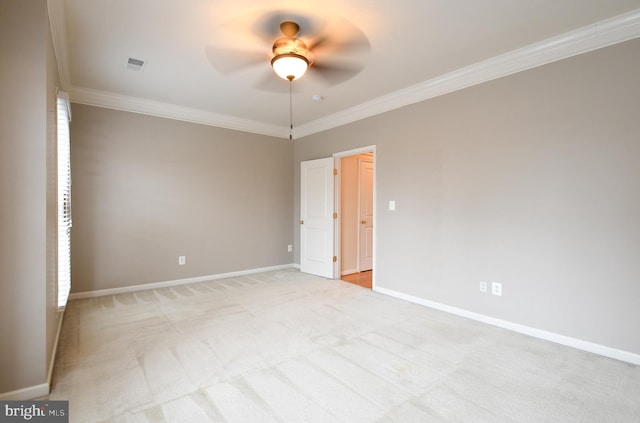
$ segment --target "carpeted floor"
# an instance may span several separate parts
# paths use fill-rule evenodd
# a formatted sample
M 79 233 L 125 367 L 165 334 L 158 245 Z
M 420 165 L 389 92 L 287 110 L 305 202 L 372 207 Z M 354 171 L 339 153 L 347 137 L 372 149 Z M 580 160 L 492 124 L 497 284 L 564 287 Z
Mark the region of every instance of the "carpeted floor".
M 70 422 L 447 422 L 640 422 L 640 367 L 564 347 L 391 298 L 343 281 L 318 278 L 291 269 L 169 288 L 72 301 L 65 314 L 50 399 L 69 399 Z

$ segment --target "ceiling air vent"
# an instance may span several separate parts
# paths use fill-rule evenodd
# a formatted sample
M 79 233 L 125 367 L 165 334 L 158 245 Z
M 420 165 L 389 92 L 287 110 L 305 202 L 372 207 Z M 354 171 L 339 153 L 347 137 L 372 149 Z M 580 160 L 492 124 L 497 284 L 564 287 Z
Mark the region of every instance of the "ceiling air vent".
M 144 67 L 145 63 L 143 60 L 133 58 L 129 57 L 127 60 L 127 62 L 125 67 L 130 70 L 137 71 L 142 71 Z

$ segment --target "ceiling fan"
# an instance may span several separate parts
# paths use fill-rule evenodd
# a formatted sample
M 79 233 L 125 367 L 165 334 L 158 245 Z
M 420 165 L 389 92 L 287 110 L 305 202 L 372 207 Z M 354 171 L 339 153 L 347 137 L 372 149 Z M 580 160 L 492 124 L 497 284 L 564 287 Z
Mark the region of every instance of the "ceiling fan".
M 232 22 L 229 26 L 233 31 L 243 31 L 247 29 L 261 41 L 262 47 L 255 44 L 249 45 L 243 50 L 215 47 L 211 46 L 207 48 L 207 56 L 212 65 L 221 73 L 226 74 L 234 73 L 253 66 L 262 65 L 267 73 L 256 87 L 270 91 L 282 89 L 282 85 L 276 85 L 278 80 L 265 64 L 270 63 L 276 74 L 282 79 L 292 81 L 297 80 L 307 72 L 310 78 L 319 79 L 328 85 L 336 85 L 356 76 L 363 68 L 362 55 L 370 51 L 370 43 L 362 31 L 348 21 L 338 18 L 328 19 L 287 12 L 276 11 L 249 18 L 249 21 Z M 266 49 L 271 43 L 271 53 Z
M 311 54 L 304 41 L 296 37 L 300 29 L 297 23 L 290 21 L 285 21 L 280 24 L 280 29 L 285 37 L 280 38 L 275 41 L 272 48 L 273 57 L 271 60 L 271 64 L 276 74 L 280 77 L 287 80 L 292 81 L 299 78 L 305 74 L 312 62 L 310 58 Z

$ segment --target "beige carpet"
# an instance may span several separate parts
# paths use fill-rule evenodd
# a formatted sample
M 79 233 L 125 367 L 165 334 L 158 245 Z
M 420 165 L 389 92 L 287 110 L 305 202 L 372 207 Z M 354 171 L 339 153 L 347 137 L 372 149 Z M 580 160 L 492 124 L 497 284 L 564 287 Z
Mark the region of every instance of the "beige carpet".
M 71 422 L 441 422 L 640 422 L 640 367 L 567 348 L 394 299 L 342 281 L 317 278 L 291 269 L 235 278 L 70 302 L 65 316 L 50 398 L 69 400 Z

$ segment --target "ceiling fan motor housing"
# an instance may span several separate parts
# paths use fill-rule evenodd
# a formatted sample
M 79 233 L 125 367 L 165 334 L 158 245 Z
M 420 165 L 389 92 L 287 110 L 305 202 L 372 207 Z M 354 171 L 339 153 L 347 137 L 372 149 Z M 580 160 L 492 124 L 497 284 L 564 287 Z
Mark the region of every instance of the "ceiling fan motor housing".
M 276 40 L 273 45 L 272 50 L 274 58 L 286 54 L 294 54 L 303 57 L 311 65 L 310 53 L 305 43 L 301 39 L 297 38 L 288 37 L 284 37 Z
M 277 39 L 274 43 L 272 48 L 273 56 L 271 60 L 271 65 L 279 76 L 290 81 L 298 78 L 304 74 L 306 70 L 312 63 L 309 50 L 304 42 L 300 39 L 285 33 L 287 36 Z

